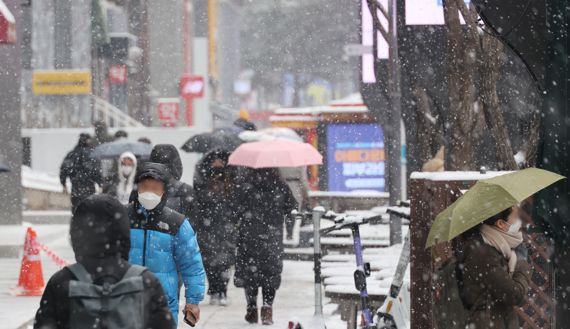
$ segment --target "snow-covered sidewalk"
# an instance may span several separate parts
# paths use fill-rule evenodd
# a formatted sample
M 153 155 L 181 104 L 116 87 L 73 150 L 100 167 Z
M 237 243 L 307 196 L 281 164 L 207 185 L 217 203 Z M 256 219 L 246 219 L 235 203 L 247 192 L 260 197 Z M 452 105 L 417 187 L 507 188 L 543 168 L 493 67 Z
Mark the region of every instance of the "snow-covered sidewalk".
M 14 288 L 17 284 L 21 265 L 21 257 L 13 258 L 7 258 L 0 254 L 0 329 L 16 329 L 20 328 L 33 319 L 35 313 L 39 306 L 40 297 L 18 297 L 10 295 L 10 289 Z M 38 238 L 39 242 L 44 243 L 57 254 L 69 262 L 74 261 L 73 253 L 68 238 L 69 225 L 35 225 L 34 228 L 38 234 Z M 10 229 L 5 228 L 0 234 L 0 244 L 23 244 L 25 231 L 25 226 L 18 227 L 10 226 Z M 42 260 L 44 279 L 46 284 L 52 274 L 60 269 L 42 253 Z
M 236 288 L 231 282 L 228 293 L 231 303 L 228 307 L 214 306 L 208 305 L 208 296 L 201 306 L 201 322 L 194 328 L 205 329 L 233 329 L 252 328 L 283 329 L 287 328 L 288 321 L 293 320 L 300 321 L 304 328 L 313 329 L 309 325 L 314 312 L 314 305 L 313 262 L 285 261 L 281 287 L 278 291 L 273 309 L 274 315 L 274 326 L 250 325 L 244 320 L 246 305 L 244 291 L 240 288 Z M 335 310 L 336 304 L 325 305 L 325 309 L 327 329 L 346 329 L 346 323 L 340 320 L 340 315 L 329 315 Z M 179 328 L 191 328 L 185 324 L 180 316 Z
M 228 294 L 232 304 L 227 307 L 212 306 L 208 305 L 208 296 L 201 305 L 202 313 L 200 322 L 196 328 L 222 329 L 245 328 L 286 328 L 289 320 L 299 320 L 305 328 L 310 328 L 309 322 L 312 318 L 314 306 L 313 266 L 312 262 L 285 261 L 282 285 L 277 294 L 274 309 L 274 326 L 251 325 L 247 324 L 244 319 L 246 305 L 243 289 L 235 288 L 231 282 Z M 39 305 L 40 297 L 16 297 L 9 294 L 10 289 L 16 286 L 19 274 L 21 258 L 4 258 L 0 257 L 0 329 L 14 329 L 25 328 L 25 324 L 31 322 Z M 74 261 L 73 253 L 69 244 L 68 233 L 69 225 L 38 225 L 34 226 L 38 233 L 38 238 L 40 242 L 44 243 L 57 254 L 70 262 Z M 42 253 L 42 261 L 44 277 L 46 284 L 50 277 L 59 268 Z M 327 316 L 327 329 L 346 328 L 346 324 L 340 320 L 340 315 Z M 0 237 L 12 236 L 11 240 L 23 241 L 24 235 L 23 230 L 5 230 L 3 235 L 0 231 Z M 325 314 L 330 314 L 336 309 L 336 305 L 325 305 Z M 179 328 L 190 328 L 180 318 Z

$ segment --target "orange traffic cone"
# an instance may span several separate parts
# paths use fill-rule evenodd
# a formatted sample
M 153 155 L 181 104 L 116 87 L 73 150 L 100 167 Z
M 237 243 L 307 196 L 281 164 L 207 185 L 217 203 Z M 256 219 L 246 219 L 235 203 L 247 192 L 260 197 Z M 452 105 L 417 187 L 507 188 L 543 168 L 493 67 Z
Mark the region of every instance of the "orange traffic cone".
M 20 275 L 18 285 L 14 293 L 18 296 L 41 296 L 44 288 L 44 283 L 41 260 L 40 251 L 36 243 L 37 233 L 32 228 L 28 228 L 25 239 L 24 250 L 24 254 L 22 260 Z

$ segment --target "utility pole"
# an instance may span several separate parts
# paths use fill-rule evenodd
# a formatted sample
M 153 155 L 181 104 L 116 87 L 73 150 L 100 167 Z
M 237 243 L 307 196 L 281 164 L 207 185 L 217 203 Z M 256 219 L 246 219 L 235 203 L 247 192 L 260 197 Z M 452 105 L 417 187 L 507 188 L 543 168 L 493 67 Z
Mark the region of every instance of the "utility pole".
M 212 100 L 217 100 L 218 96 L 218 77 L 217 54 L 217 24 L 218 4 L 218 0 L 207 0 L 207 22 L 208 30 L 207 34 L 208 40 L 208 72 L 210 83 L 212 87 Z
M 398 23 L 397 0 L 388 0 L 387 10 L 379 0 L 367 0 L 368 6 L 373 18 L 374 32 L 379 31 L 387 42 L 389 46 L 389 78 L 390 110 L 388 113 L 388 124 L 384 127 L 385 135 L 385 148 L 387 151 L 387 164 L 389 200 L 390 206 L 396 206 L 402 197 L 401 148 L 401 103 L 400 68 L 398 50 Z M 390 245 L 402 243 L 401 218 L 391 213 L 390 218 Z M 378 17 L 379 12 L 388 20 L 388 29 L 384 28 Z
M 0 221 L 1 225 L 10 224 L 17 225 L 22 222 L 21 166 L 22 162 L 20 88 L 21 80 L 21 43 L 23 34 L 22 15 L 21 1 L 13 0 L 4 0 L 5 5 L 14 17 L 16 24 L 17 42 L 8 44 L 0 44 L 0 99 L 2 99 L 2 109 L 0 113 L 0 155 L 0 162 L 9 168 L 11 172 L 0 173 L 0 202 L 3 215 Z

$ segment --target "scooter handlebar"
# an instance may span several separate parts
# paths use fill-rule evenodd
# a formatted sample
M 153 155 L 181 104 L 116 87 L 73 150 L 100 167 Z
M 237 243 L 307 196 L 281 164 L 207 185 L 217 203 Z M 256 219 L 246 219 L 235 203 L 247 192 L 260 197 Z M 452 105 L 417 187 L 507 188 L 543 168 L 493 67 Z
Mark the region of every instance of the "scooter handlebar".
M 381 215 L 374 216 L 365 218 L 359 215 L 341 215 L 335 214 L 337 215 L 334 219 L 335 225 L 320 230 L 321 234 L 325 235 L 333 231 L 351 227 L 355 225 L 361 225 L 369 223 L 368 222 L 382 219 Z

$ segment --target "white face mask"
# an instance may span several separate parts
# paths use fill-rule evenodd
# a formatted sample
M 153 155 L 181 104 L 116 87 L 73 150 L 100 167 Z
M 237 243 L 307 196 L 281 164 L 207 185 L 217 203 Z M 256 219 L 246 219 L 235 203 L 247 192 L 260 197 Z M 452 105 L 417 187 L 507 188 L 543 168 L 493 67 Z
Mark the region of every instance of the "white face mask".
M 517 218 L 515 222 L 509 226 L 509 228 L 507 232 L 511 234 L 514 234 L 519 232 L 522 226 L 522 220 L 519 218 Z
M 139 193 L 138 198 L 139 201 L 142 206 L 147 210 L 153 210 L 161 201 L 162 197 L 154 193 L 150 192 L 142 192 L 144 193 Z
M 121 173 L 126 177 L 130 176 L 130 175 L 133 171 L 134 170 L 133 166 L 121 166 Z

